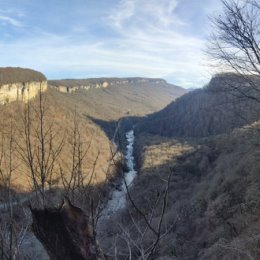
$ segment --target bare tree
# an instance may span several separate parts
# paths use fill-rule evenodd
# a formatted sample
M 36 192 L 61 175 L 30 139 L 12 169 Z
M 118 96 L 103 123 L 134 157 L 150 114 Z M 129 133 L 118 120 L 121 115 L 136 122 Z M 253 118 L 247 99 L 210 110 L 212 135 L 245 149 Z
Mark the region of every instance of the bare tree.
M 15 171 L 19 165 L 17 164 L 15 154 L 16 152 L 14 124 L 13 118 L 11 117 L 10 121 L 1 127 L 0 156 L 0 188 L 2 189 L 3 197 L 5 202 L 1 204 L 0 209 L 1 213 L 0 224 L 0 259 L 7 260 L 12 260 L 19 259 L 20 255 L 20 247 L 30 224 L 28 214 L 26 216 L 26 211 L 20 207 L 18 210 L 16 206 L 19 205 L 19 201 L 16 200 L 15 193 L 12 189 L 12 179 Z M 22 223 L 17 220 L 17 215 L 19 210 L 20 210 L 19 214 L 25 219 Z
M 70 197 L 71 201 L 74 202 L 76 198 L 77 193 L 84 193 L 85 187 L 86 178 L 89 177 L 89 182 L 91 182 L 92 178 L 88 176 L 83 168 L 83 163 L 86 156 L 90 148 L 91 142 L 84 143 L 82 139 L 82 134 L 80 128 L 79 120 L 79 116 L 75 108 L 73 115 L 73 127 L 71 131 L 69 131 L 68 138 L 69 151 L 70 151 L 69 161 L 65 162 L 63 161 L 59 163 L 60 173 L 61 178 L 64 190 L 65 196 Z
M 220 15 L 212 19 L 213 27 L 213 31 L 207 52 L 217 63 L 220 67 L 225 69 L 225 71 L 234 72 L 239 76 L 241 82 L 237 82 L 238 78 L 236 78 L 236 85 L 234 82 L 234 78 L 225 83 L 229 89 L 239 97 L 248 98 L 257 102 L 260 103 L 260 99 L 259 95 L 260 91 L 260 29 L 260 6 L 258 2 L 254 0 L 222 0 L 223 8 L 223 14 Z
M 168 198 L 170 187 L 170 179 L 172 174 L 170 173 L 166 179 L 160 178 L 163 183 L 161 186 L 159 184 L 159 190 L 153 199 L 149 199 L 147 203 L 147 208 L 140 203 L 134 193 L 127 185 L 126 181 L 124 179 L 124 184 L 126 188 L 126 195 L 128 199 L 128 205 L 121 216 L 115 216 L 114 223 L 114 227 L 108 227 L 107 233 L 110 240 L 106 239 L 106 241 L 101 243 L 104 247 L 108 256 L 112 259 L 137 259 L 142 260 L 155 259 L 158 254 L 158 249 L 163 240 L 176 225 L 177 219 L 170 223 L 165 218 L 168 206 Z M 104 223 L 108 224 L 111 219 Z
M 19 155 L 29 170 L 29 177 L 32 181 L 33 188 L 39 203 L 44 207 L 46 204 L 46 190 L 51 187 L 56 163 L 64 145 L 64 138 L 56 138 L 61 134 L 54 130 L 53 124 L 47 120 L 47 115 L 48 109 L 46 100 L 43 95 L 42 91 L 40 91 L 37 105 L 35 107 L 28 101 L 24 108 L 23 121 L 23 130 L 21 136 L 21 141 L 17 143 Z
M 8 216 L 2 220 L 6 223 L 1 228 L 1 233 L 0 237 L 2 246 L 1 251 L 3 257 L 5 254 L 6 259 L 13 259 L 15 245 L 14 244 L 14 229 L 13 206 L 13 198 L 11 188 L 11 180 L 13 173 L 14 169 L 13 160 L 14 140 L 13 131 L 13 124 L 12 119 L 10 123 L 10 128 L 8 133 L 2 131 L 0 158 L 0 183 L 4 191 L 7 195 L 6 199 L 7 203 L 3 204 L 7 207 Z
M 145 214 L 137 205 L 134 201 L 128 188 L 126 182 L 125 183 L 127 191 L 127 194 L 130 204 L 142 218 L 144 222 L 141 227 L 130 213 L 129 211 L 133 225 L 133 227 L 137 232 L 139 239 L 133 238 L 130 233 L 126 232 L 126 231 L 121 225 L 120 227 L 123 232 L 125 236 L 124 239 L 126 240 L 129 250 L 129 255 L 133 254 L 132 252 L 133 248 L 137 249 L 139 257 L 137 258 L 142 260 L 153 259 L 154 257 L 159 243 L 165 235 L 169 232 L 171 228 L 167 229 L 163 231 L 164 216 L 166 212 L 168 201 L 168 197 L 172 172 L 171 172 L 166 180 L 162 179 L 166 184 L 161 193 L 157 197 L 154 203 L 152 204 L 151 209 L 149 214 Z M 145 242 L 145 238 L 148 232 L 151 240 L 147 245 Z M 155 211 L 159 209 L 160 212 L 157 221 L 155 221 Z M 175 226 L 175 220 L 174 223 Z

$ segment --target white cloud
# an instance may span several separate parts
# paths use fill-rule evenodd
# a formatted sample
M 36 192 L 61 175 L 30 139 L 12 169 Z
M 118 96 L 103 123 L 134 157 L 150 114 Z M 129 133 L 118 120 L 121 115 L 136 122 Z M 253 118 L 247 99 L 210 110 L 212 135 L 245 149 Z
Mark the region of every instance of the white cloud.
M 136 29 L 147 30 L 155 29 L 159 30 L 164 30 L 169 28 L 173 26 L 179 26 L 185 24 L 173 13 L 178 4 L 177 0 L 161 0 L 159 3 L 158 0 L 121 0 L 118 5 L 116 9 L 111 11 L 113 12 L 108 16 L 108 21 L 111 27 L 113 27 L 120 33 L 125 36 L 136 32 Z
M 129 1 L 122 0 L 118 5 L 118 10 L 120 10 L 120 11 L 112 13 L 108 18 L 113 25 L 117 28 L 120 29 L 124 23 L 134 15 L 135 7 L 135 0 L 127 0 Z

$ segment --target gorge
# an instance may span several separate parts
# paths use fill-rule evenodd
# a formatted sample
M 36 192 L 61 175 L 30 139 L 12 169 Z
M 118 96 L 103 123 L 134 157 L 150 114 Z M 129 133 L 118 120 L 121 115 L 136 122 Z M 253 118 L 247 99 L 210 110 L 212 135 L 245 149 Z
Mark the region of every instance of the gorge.
M 154 259 L 209 259 L 235 259 L 239 255 L 243 260 L 246 253 L 258 258 L 259 196 L 259 162 L 257 158 L 259 151 L 259 107 L 256 103 L 242 100 L 234 103 L 234 97 L 225 93 L 225 82 L 235 81 L 237 77 L 225 74 L 216 76 L 205 88 L 185 94 L 185 90 L 157 79 L 117 79 L 117 83 L 103 87 L 104 79 L 89 79 L 93 86 L 86 90 L 80 87 L 83 82 L 77 80 L 58 82 L 57 86 L 65 86 L 64 92 L 52 86 L 42 93 L 45 106 L 43 121 L 43 136 L 48 136 L 44 150 L 52 158 L 54 151 L 61 151 L 52 165 L 48 160 L 41 161 L 54 171 L 44 176 L 46 209 L 58 207 L 63 196 L 69 197 L 73 205 L 84 211 L 96 230 L 100 246 L 110 259 L 124 259 L 130 255 L 134 259 L 139 259 L 140 255 L 144 255 L 143 259 L 153 253 Z M 42 185 L 40 175 L 35 176 L 38 186 L 33 187 L 33 178 L 30 174 L 30 163 L 38 174 L 41 160 L 41 139 L 37 139 L 41 126 L 38 94 L 25 105 L 15 94 L 13 100 L 1 107 L 1 154 L 0 167 L 1 173 L 1 217 L 0 228 L 6 238 L 10 234 L 9 223 L 18 223 L 15 230 L 19 235 L 15 238 L 19 247 L 20 259 L 49 259 L 44 250 L 29 229 L 31 221 L 27 205 L 29 201 L 33 208 L 41 207 L 41 203 L 32 192 Z M 115 161 L 112 157 L 115 151 L 113 141 L 125 143 L 120 149 Z M 24 146 L 32 153 L 31 161 L 24 161 Z M 3 241 L 5 252 L 10 253 L 9 239 Z M 127 198 L 125 180 L 135 207 Z M 247 117 L 237 119 L 237 111 L 243 111 Z M 28 107 L 32 108 L 29 114 L 31 121 L 27 121 Z M 37 82 L 24 77 L 22 82 Z M 241 87 L 246 88 L 244 82 L 239 80 Z M 241 251 L 230 250 L 237 246 Z M 133 156 L 133 146 L 135 151 L 136 162 Z M 227 243 L 229 249 L 222 250 Z M 10 200 L 13 204 L 10 211 Z M 124 154 L 125 161 L 120 155 Z M 28 143 L 33 145 L 28 148 Z

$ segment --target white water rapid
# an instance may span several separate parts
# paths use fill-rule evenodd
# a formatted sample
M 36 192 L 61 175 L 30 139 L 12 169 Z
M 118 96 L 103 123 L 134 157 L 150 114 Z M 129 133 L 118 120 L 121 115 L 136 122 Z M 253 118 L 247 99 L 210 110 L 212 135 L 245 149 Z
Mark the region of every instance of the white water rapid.
M 136 176 L 137 173 L 134 168 L 134 164 L 133 147 L 135 137 L 134 136 L 134 131 L 132 130 L 126 133 L 127 144 L 126 149 L 126 153 L 125 158 L 128 171 L 124 173 L 124 175 L 125 183 L 123 179 L 120 186 L 120 188 L 113 190 L 111 198 L 107 203 L 107 204 L 103 211 L 103 217 L 108 217 L 113 214 L 117 212 L 119 210 L 125 207 L 126 203 L 126 199 L 127 191 L 125 184 L 126 182 L 127 187 L 129 187 Z

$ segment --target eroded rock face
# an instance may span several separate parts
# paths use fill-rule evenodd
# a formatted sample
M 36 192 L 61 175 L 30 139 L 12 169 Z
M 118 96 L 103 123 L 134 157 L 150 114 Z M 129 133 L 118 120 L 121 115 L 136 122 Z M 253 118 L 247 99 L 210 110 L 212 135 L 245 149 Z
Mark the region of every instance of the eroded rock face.
M 16 101 L 20 101 L 27 102 L 34 97 L 41 91 L 43 92 L 47 90 L 47 80 L 45 76 L 41 72 L 30 69 L 17 67 L 0 67 L 0 104 L 6 104 L 10 102 Z
M 78 90 L 82 90 L 97 89 L 107 88 L 111 86 L 137 85 L 147 84 L 154 85 L 163 84 L 167 84 L 166 80 L 161 79 L 151 78 L 92 78 L 88 79 L 78 79 L 56 80 L 50 80 L 48 85 L 52 88 L 54 88 L 59 91 L 65 93 L 72 93 Z
M 43 92 L 47 90 L 47 81 L 43 81 L 39 82 L 34 81 L 32 82 L 21 82 L 6 84 L 1 85 L 0 88 L 0 104 L 6 104 L 14 101 L 18 101 L 27 102 L 31 99 L 33 98 L 41 91 Z

